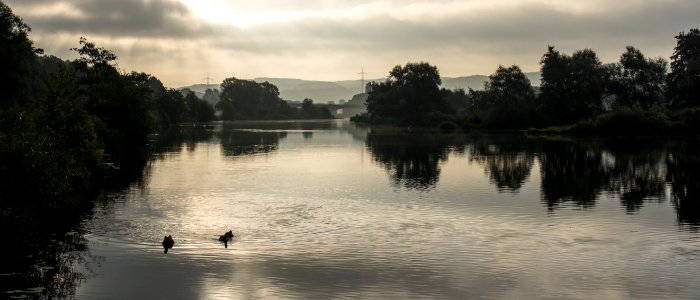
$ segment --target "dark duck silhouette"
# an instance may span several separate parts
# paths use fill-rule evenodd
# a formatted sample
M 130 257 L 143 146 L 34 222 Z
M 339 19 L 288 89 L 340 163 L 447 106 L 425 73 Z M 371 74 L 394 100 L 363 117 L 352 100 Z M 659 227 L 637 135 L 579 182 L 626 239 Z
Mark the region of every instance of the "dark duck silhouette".
M 174 241 L 171 235 L 168 236 L 164 236 L 162 243 L 164 249 L 164 253 L 166 253 L 167 254 L 169 249 L 173 247 L 175 242 Z
M 222 242 L 224 242 L 225 248 L 227 248 L 229 240 L 230 242 L 234 236 L 231 230 L 230 230 L 224 234 L 220 236 L 218 240 Z

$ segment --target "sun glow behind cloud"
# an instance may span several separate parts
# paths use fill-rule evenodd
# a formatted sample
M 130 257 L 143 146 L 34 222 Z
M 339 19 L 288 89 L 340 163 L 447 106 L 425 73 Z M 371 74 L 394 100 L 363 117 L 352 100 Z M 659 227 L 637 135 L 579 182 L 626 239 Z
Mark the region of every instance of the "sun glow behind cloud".
M 309 8 L 286 5 L 279 5 L 271 1 L 230 1 L 208 0 L 181 0 L 192 12 L 196 18 L 207 21 L 212 23 L 232 25 L 236 27 L 244 29 L 259 26 L 265 26 L 273 24 L 280 24 L 307 19 L 324 18 L 349 18 L 357 14 L 358 8 L 343 9 L 324 7 Z M 363 5 L 359 5 L 359 10 L 364 10 Z
M 566 54 L 584 48 L 592 48 L 604 63 L 617 61 L 627 45 L 635 46 L 647 56 L 668 58 L 672 52 L 675 34 L 698 26 L 697 18 L 700 8 L 691 0 L 650 1 L 646 0 L 591 0 L 585 1 L 551 0 L 401 0 L 304 0 L 125 0 L 115 1 L 93 0 L 67 1 L 63 0 L 3 0 L 33 28 L 31 35 L 37 46 L 62 58 L 72 58 L 69 47 L 75 47 L 79 37 L 84 37 L 118 53 L 120 66 L 127 70 L 146 71 L 160 78 L 169 86 L 188 85 L 200 81 L 208 74 L 218 78 L 289 77 L 320 80 L 354 79 L 363 66 L 369 78 L 383 78 L 394 65 L 415 61 L 427 61 L 439 68 L 442 75 L 451 77 L 477 74 L 488 75 L 500 65 L 518 64 L 525 71 L 538 71 L 541 57 L 549 44 Z
M 305 3 L 293 3 L 267 0 L 259 1 L 186 0 L 179 0 L 189 8 L 196 18 L 213 23 L 227 24 L 242 28 L 247 28 L 308 20 L 327 19 L 352 21 L 360 21 L 374 17 L 383 16 L 398 20 L 424 20 L 428 18 L 439 19 L 448 15 L 462 14 L 471 12 L 477 14 L 486 9 L 500 9 L 514 1 L 493 1 L 489 2 L 469 1 L 404 1 L 400 3 L 389 1 L 312 1 Z M 523 4 L 517 1 L 513 3 Z

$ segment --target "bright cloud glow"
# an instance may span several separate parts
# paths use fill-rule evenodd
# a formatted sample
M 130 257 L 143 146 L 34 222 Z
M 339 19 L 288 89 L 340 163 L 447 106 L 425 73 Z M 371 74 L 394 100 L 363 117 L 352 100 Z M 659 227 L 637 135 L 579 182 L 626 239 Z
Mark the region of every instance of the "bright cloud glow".
M 550 44 L 566 54 L 584 48 L 594 49 L 604 63 L 617 61 L 627 45 L 637 46 L 647 57 L 670 57 L 675 45 L 674 35 L 699 26 L 700 5 L 694 0 L 649 1 L 645 0 L 598 0 L 580 1 L 558 0 L 403 0 L 316 0 L 302 1 L 258 0 L 125 0 L 115 1 L 93 0 L 4 0 L 10 7 L 33 28 L 31 36 L 37 46 L 60 57 L 71 58 L 68 48 L 76 46 L 82 35 L 117 54 L 121 69 L 150 72 L 169 86 L 177 87 L 200 82 L 208 74 L 220 81 L 225 78 L 286 77 L 319 80 L 338 80 L 355 79 L 363 66 L 368 78 L 385 78 L 392 66 L 418 61 L 426 61 L 438 67 L 442 75 L 450 77 L 493 73 L 499 65 L 517 64 L 525 71 L 539 71 L 539 60 Z

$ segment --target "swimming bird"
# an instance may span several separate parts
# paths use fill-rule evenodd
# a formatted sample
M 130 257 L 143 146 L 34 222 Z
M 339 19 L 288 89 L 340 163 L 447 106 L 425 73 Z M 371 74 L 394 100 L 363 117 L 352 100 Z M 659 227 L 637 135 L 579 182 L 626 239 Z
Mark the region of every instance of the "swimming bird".
M 173 247 L 175 242 L 174 241 L 171 235 L 167 236 L 164 236 L 164 238 L 162 242 L 162 244 L 164 248 L 164 253 L 166 253 L 167 255 L 168 250 Z
M 227 231 L 229 232 L 224 233 L 226 234 L 220 236 L 218 240 L 222 242 L 224 242 L 225 248 L 227 248 L 227 245 L 229 241 L 231 241 L 234 236 L 232 232 L 232 230 Z

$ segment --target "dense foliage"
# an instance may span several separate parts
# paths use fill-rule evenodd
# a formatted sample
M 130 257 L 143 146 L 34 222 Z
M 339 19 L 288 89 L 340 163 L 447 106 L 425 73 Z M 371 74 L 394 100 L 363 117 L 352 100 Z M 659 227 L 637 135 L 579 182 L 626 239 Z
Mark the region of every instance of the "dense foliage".
M 518 66 L 499 67 L 479 91 L 447 90 L 439 88 L 441 80 L 437 69 L 425 62 L 408 64 L 391 69 L 387 81 L 368 83 L 367 114 L 351 118 L 356 121 L 377 123 L 412 124 L 444 128 L 449 127 L 496 129 L 519 129 L 552 127 L 552 132 L 572 131 L 584 133 L 623 134 L 629 135 L 672 132 L 687 133 L 698 133 L 700 98 L 700 29 L 691 29 L 688 33 L 682 32 L 676 36 L 677 42 L 668 72 L 668 62 L 662 58 L 647 58 L 636 47 L 628 46 L 618 62 L 603 64 L 592 49 L 577 50 L 570 55 L 562 53 L 550 45 L 541 60 L 541 85 L 537 88 L 532 86 Z
M 440 90 L 441 79 L 437 68 L 426 62 L 409 63 L 404 66 L 396 66 L 389 72 L 390 77 L 384 82 L 372 82 L 367 86 L 370 91 L 366 104 L 373 121 L 424 125 L 429 123 L 436 113 L 447 113 L 449 108 Z
M 117 170 L 122 174 L 140 171 L 146 159 L 147 134 L 176 122 L 192 121 L 203 122 L 214 119 L 214 107 L 192 94 L 184 95 L 165 89 L 157 78 L 144 73 L 121 74 L 114 65 L 118 57 L 113 52 L 83 38 L 79 39 L 79 47 L 72 48 L 80 57 L 72 61 L 64 61 L 54 56 L 42 55 L 42 51 L 33 47 L 33 43 L 28 37 L 29 27 L 5 4 L 0 1 L 0 79 L 7 88 L 0 102 L 0 204 L 3 224 L 12 223 L 14 218 L 55 214 L 57 209 L 68 209 L 92 198 L 106 175 Z
M 483 124 L 489 128 L 508 129 L 512 127 L 521 128 L 530 124 L 535 105 L 535 96 L 534 91 L 530 82 L 518 66 L 513 65 L 509 67 L 499 66 L 496 72 L 489 76 L 489 81 L 484 84 L 484 91 L 478 91 L 470 90 L 469 93 L 473 102 L 472 112 L 481 115 Z
M 683 32 L 676 36 L 677 44 L 671 57 L 671 71 L 668 75 L 668 87 L 670 104 L 676 107 L 696 107 L 700 105 L 700 30 L 696 28 L 691 30 L 687 33 Z
M 263 120 L 286 119 L 328 119 L 332 118 L 331 112 L 325 107 L 318 107 L 313 104 L 313 100 L 309 99 L 304 100 L 300 109 L 290 106 L 288 102 L 280 98 L 278 88 L 274 85 L 268 82 L 258 83 L 254 81 L 239 79 L 232 77 L 224 80 L 221 85 L 222 89 L 217 106 L 222 112 L 222 120 Z

